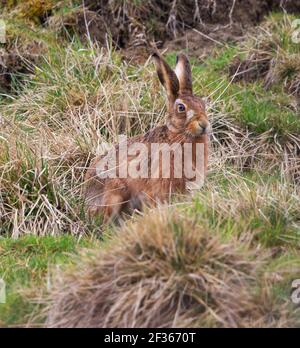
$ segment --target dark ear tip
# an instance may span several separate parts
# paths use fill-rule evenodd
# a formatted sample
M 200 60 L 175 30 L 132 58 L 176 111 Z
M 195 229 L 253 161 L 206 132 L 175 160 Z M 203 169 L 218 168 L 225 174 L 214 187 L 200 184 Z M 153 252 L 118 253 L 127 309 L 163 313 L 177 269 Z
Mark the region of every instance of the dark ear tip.
M 160 59 L 161 58 L 158 52 L 156 51 L 152 51 L 151 53 L 151 57 L 155 59 Z
M 176 64 L 177 64 L 179 60 L 183 59 L 185 61 L 189 61 L 187 55 L 184 53 L 183 52 L 179 53 L 176 57 Z

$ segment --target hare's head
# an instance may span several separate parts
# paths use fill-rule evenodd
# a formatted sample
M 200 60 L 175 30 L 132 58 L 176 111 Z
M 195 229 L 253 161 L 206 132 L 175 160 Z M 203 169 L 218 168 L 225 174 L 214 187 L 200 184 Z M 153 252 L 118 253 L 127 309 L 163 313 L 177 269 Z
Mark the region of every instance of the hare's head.
M 158 76 L 160 81 L 166 90 L 168 98 L 168 116 L 167 125 L 172 132 L 185 134 L 193 137 L 197 137 L 207 133 L 210 127 L 210 126 L 205 109 L 204 101 L 199 97 L 193 94 L 192 83 L 192 78 L 191 67 L 188 58 L 183 54 L 179 54 L 177 58 L 175 71 L 173 71 L 163 58 L 158 53 L 154 53 L 153 56 L 156 64 Z

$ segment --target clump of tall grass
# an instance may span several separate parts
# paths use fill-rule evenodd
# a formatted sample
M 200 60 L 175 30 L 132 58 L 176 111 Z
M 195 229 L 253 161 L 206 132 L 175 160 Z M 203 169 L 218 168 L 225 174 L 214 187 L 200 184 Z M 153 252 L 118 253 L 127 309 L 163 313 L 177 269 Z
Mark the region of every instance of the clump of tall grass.
M 271 247 L 280 246 L 299 250 L 300 244 L 300 204 L 299 187 L 279 174 L 271 176 L 263 172 L 250 172 L 241 176 L 239 172 L 222 166 L 220 169 L 215 171 L 207 181 L 205 189 L 197 193 L 193 204 L 188 206 L 188 210 L 192 216 L 198 216 L 200 223 L 219 232 L 225 236 L 230 236 L 235 235 L 266 247 Z
M 229 69 L 230 80 L 225 77 L 220 81 L 222 98 L 212 92 L 214 111 L 218 113 L 216 129 L 221 135 L 221 146 L 226 153 L 232 146 L 231 158 L 238 154 L 237 158 L 243 159 L 242 164 L 245 168 L 254 162 L 263 164 L 269 162 L 269 168 L 276 168 L 276 163 L 284 167 L 294 178 L 299 179 L 300 128 L 298 103 L 299 67 L 299 46 L 292 41 L 293 28 L 292 23 L 295 17 L 284 14 L 275 14 L 270 16 L 257 28 L 253 29 L 239 45 L 233 49 L 227 47 L 207 66 L 217 78 L 216 70 L 221 73 Z M 223 68 L 214 68 L 216 59 Z M 213 81 L 209 82 L 214 85 Z
M 57 234 L 62 232 L 83 233 L 89 232 L 89 226 L 86 222 L 81 196 L 84 174 L 90 160 L 97 152 L 103 142 L 115 142 L 120 133 L 130 136 L 143 133 L 164 120 L 164 97 L 149 59 L 143 66 L 133 66 L 121 60 L 120 55 L 112 50 L 108 45 L 106 49 L 95 46 L 85 47 L 77 40 L 65 48 L 50 47 L 41 65 L 35 67 L 35 76 L 27 81 L 21 93 L 2 104 L 2 126 L 0 136 L 0 165 L 2 172 L 0 179 L 1 197 L 0 203 L 2 232 L 17 236 L 23 233 L 50 234 Z M 213 105 L 210 109 L 213 130 L 210 169 L 214 170 L 230 163 L 242 171 L 254 168 L 271 172 L 274 168 L 286 169 L 291 174 L 299 173 L 299 162 L 295 153 L 283 150 L 280 144 L 269 142 L 266 134 L 255 136 L 235 123 L 234 119 L 223 113 Z M 225 102 L 220 99 L 219 105 Z M 291 168 L 292 160 L 295 165 Z
M 88 230 L 81 201 L 81 195 L 84 173 L 89 161 L 97 152 L 98 147 L 104 142 L 113 142 L 121 132 L 131 136 L 145 131 L 160 121 L 165 99 L 157 92 L 158 83 L 154 80 L 154 70 L 147 64 L 141 67 L 128 66 L 112 49 L 102 49 L 96 46 L 85 48 L 75 41 L 66 48 L 51 47 L 43 59 L 43 63 L 35 68 L 35 76 L 27 80 L 21 94 L 6 101 L 1 106 L 0 157 L 0 190 L 1 232 L 18 236 L 23 233 L 48 234 L 56 234 L 65 232 L 84 233 Z
M 293 322 L 284 302 L 277 302 L 265 288 L 264 277 L 259 277 L 259 272 L 264 262 L 264 254 L 233 238 L 228 244 L 220 235 L 188 218 L 179 211 L 162 210 L 147 215 L 126 225 L 102 250 L 84 255 L 73 268 L 58 274 L 50 290 L 47 325 L 51 327 L 232 327 L 290 326 Z
M 243 44 L 241 49 L 238 53 L 237 59 L 231 67 L 232 73 L 235 72 L 235 80 L 255 81 L 263 78 L 265 86 L 269 88 L 273 86 L 282 87 L 284 91 L 296 95 L 299 91 L 297 88 L 293 90 L 292 86 L 299 84 L 299 58 L 300 52 L 299 45 L 293 39 L 294 28 L 292 24 L 296 17 L 291 15 L 274 14 L 268 17 L 259 27 L 254 29 L 252 34 L 248 35 L 248 40 Z

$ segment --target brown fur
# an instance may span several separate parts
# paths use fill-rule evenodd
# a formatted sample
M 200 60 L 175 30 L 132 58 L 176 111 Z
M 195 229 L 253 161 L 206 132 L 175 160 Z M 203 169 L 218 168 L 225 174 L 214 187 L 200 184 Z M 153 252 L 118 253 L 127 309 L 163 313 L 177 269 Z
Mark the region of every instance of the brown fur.
M 195 166 L 195 145 L 198 143 L 204 144 L 204 166 L 206 172 L 208 159 L 208 136 L 206 131 L 209 127 L 209 124 L 202 99 L 192 94 L 192 79 L 190 66 L 187 57 L 181 54 L 177 59 L 176 74 L 162 58 L 159 54 L 155 53 L 153 56 L 155 61 L 159 78 L 167 92 L 169 104 L 167 119 L 167 124 L 155 128 L 143 135 L 128 139 L 128 145 L 135 143 L 143 143 L 150 149 L 151 144 L 156 143 L 177 144 L 192 143 L 193 145 L 192 149 L 193 166 Z M 141 208 L 143 204 L 156 204 L 160 202 L 168 201 L 171 195 L 175 193 L 186 193 L 186 178 L 174 178 L 174 156 L 171 155 L 170 162 L 171 175 L 169 179 L 162 178 L 161 167 L 161 161 L 160 159 L 159 175 L 159 179 L 151 178 L 144 179 L 140 178 L 112 179 L 108 178 L 102 179 L 97 176 L 96 168 L 103 155 L 96 158 L 92 163 L 86 174 L 86 203 L 89 214 L 93 216 L 100 214 L 104 214 L 104 221 L 107 222 L 112 218 L 118 216 L 122 212 Z M 185 105 L 185 112 L 179 112 L 178 107 L 178 103 Z M 188 118 L 187 114 L 189 110 L 193 110 L 192 117 Z M 148 163 L 150 168 L 151 162 L 149 150 Z M 115 145 L 114 150 L 119 151 L 119 145 Z M 117 163 L 118 167 L 122 163 Z

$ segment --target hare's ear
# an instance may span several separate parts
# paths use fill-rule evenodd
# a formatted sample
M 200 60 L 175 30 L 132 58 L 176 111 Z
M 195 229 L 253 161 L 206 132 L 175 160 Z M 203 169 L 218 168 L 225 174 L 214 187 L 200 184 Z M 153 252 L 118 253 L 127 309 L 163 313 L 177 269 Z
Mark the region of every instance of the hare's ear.
M 179 86 L 180 94 L 191 94 L 193 93 L 192 88 L 192 75 L 190 63 L 186 55 L 182 53 L 177 56 L 176 61 L 176 65 L 175 72 L 178 78 L 179 82 Z
M 156 65 L 157 71 L 158 76 L 161 83 L 165 88 L 167 93 L 168 97 L 170 103 L 174 103 L 178 96 L 179 90 L 179 82 L 177 77 L 175 73 L 171 68 L 160 55 L 156 52 L 151 55 L 154 59 Z

